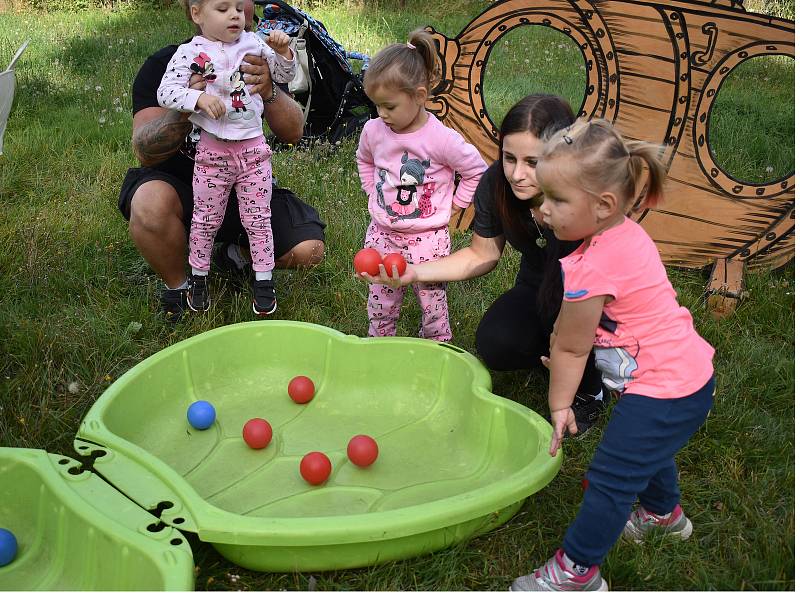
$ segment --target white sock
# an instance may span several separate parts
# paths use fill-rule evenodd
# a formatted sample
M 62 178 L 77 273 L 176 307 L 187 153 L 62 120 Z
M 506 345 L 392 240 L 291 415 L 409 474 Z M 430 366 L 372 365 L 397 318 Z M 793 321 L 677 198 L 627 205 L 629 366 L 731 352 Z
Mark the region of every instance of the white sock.
M 579 565 L 572 561 L 564 551 L 563 555 L 565 566 L 572 571 L 578 575 L 585 575 L 590 569 L 590 567 Z
M 255 274 L 255 278 L 257 281 L 270 280 L 272 279 L 272 271 L 256 271 Z
M 188 279 L 185 279 L 183 283 L 176 287 L 172 288 L 168 286 L 165 287 L 169 290 L 173 290 L 188 289 Z
M 239 245 L 234 243 L 227 244 L 226 255 L 236 264 L 237 269 L 243 269 L 249 262 L 242 254 Z
M 209 271 L 205 270 L 199 269 L 192 267 L 192 274 L 198 276 L 208 276 Z

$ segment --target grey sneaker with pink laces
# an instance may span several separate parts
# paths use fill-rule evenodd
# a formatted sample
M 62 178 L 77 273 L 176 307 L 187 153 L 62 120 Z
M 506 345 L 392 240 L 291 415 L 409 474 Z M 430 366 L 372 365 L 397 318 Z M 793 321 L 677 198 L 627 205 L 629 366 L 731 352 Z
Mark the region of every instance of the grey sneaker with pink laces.
M 569 568 L 566 563 L 563 549 L 559 549 L 546 563 L 532 573 L 515 579 L 509 589 L 513 592 L 526 591 L 608 591 L 608 586 L 605 580 L 601 577 L 599 567 L 593 566 L 587 569 L 585 573 L 580 574 Z
M 658 531 L 671 536 L 679 536 L 684 541 L 692 535 L 693 525 L 683 512 L 682 508 L 679 503 L 671 512 L 664 515 L 658 515 L 640 506 L 636 511 L 632 512 L 622 534 L 623 538 L 636 543 L 642 543 L 649 531 Z

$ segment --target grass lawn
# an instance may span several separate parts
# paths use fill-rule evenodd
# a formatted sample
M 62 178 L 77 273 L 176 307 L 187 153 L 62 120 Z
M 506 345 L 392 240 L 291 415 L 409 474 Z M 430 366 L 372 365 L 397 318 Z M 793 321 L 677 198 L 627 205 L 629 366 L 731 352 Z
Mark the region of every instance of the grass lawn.
M 213 282 L 214 305 L 207 316 L 188 318 L 172 330 L 155 311 L 160 283 L 135 250 L 116 205 L 120 181 L 134 160 L 130 147 L 130 83 L 144 59 L 156 49 L 192 35 L 179 9 L 122 9 L 113 11 L 97 9 L 73 13 L 6 13 L 0 20 L 0 64 L 5 64 L 25 38 L 33 40 L 17 68 L 18 88 L 0 167 L 0 444 L 74 455 L 71 443 L 84 414 L 111 382 L 157 350 L 215 327 L 253 318 L 248 298 L 218 277 Z M 728 320 L 712 321 L 701 297 L 707 273 L 669 270 L 680 301 L 691 310 L 700 333 L 715 347 L 718 388 L 715 407 L 705 426 L 678 457 L 684 508 L 695 524 L 695 533 L 685 544 L 662 540 L 640 546 L 619 544 L 610 552 L 602 572 L 613 590 L 794 590 L 795 495 L 794 432 L 794 267 L 775 272 L 747 274 L 748 297 Z M 197 590 L 307 590 L 312 579 L 317 590 L 505 590 L 513 578 L 529 571 L 555 551 L 581 500 L 580 481 L 602 432 L 600 427 L 581 440 L 566 443 L 563 469 L 550 485 L 531 498 L 508 524 L 469 542 L 430 555 L 371 568 L 327 573 L 265 574 L 239 569 L 190 535 L 197 566 Z M 339 145 L 276 153 L 273 166 L 281 182 L 315 205 L 328 225 L 326 261 L 314 270 L 277 273 L 281 318 L 319 323 L 349 334 L 366 335 L 366 286 L 350 276 L 352 255 L 361 247 L 369 216 L 354 164 L 355 140 Z M 721 118 L 718 154 L 728 142 L 732 172 L 770 178 L 794 168 L 794 137 L 786 131 L 793 118 L 793 63 L 777 59 L 740 72 L 740 83 L 728 89 L 724 100 L 746 107 L 725 126 Z M 433 3 L 409 0 L 401 11 L 394 2 L 365 4 L 329 1 L 306 4 L 346 48 L 371 53 L 426 23 L 452 37 L 487 4 L 474 0 Z M 551 64 L 557 75 L 532 80 L 539 89 L 561 93 L 575 103 L 581 100 L 584 74 L 575 50 L 557 34 L 532 33 L 530 40 L 519 34 L 491 60 L 490 114 L 499 119 L 513 101 L 532 90 L 518 74 L 530 64 L 532 78 Z M 513 282 L 519 255 L 508 250 L 497 269 L 481 279 L 451 285 L 449 295 L 455 345 L 474 352 L 474 332 L 484 310 Z M 546 380 L 523 373 L 494 373 L 495 392 L 546 414 Z M 755 141 L 738 150 L 748 131 L 770 126 L 753 120 L 763 112 L 783 135 L 771 149 Z M 409 298 L 398 326 L 401 335 L 415 335 L 420 310 Z M 758 106 L 755 88 L 781 103 L 782 119 Z M 531 63 L 522 62 L 512 46 L 529 47 Z M 456 234 L 453 249 L 468 245 L 468 235 Z

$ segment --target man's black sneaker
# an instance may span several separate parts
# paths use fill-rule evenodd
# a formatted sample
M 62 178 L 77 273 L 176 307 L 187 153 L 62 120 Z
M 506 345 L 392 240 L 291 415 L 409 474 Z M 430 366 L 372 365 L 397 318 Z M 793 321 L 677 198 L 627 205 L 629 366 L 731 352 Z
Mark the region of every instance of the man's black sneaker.
M 238 276 L 243 276 L 249 273 L 251 264 L 248 262 L 240 268 L 236 262 L 228 254 L 228 249 L 231 244 L 225 243 L 215 245 L 212 254 L 212 262 L 215 268 L 221 273 Z
M 182 317 L 184 312 L 188 307 L 186 295 L 187 289 L 173 289 L 165 288 L 162 292 L 160 302 L 161 310 L 164 314 L 166 319 L 173 324 L 177 323 Z
M 255 314 L 260 315 L 269 315 L 275 312 L 277 308 L 276 293 L 275 295 L 274 280 L 253 280 L 253 300 L 252 307 Z
M 188 305 L 191 310 L 196 312 L 207 311 L 210 307 L 210 300 L 207 283 L 208 276 L 196 275 L 193 274 L 189 276 L 188 284 L 188 288 L 186 296 Z
M 591 394 L 582 392 L 578 392 L 575 397 L 571 406 L 575 416 L 578 432 L 575 437 L 580 437 L 591 429 L 596 423 L 606 406 L 602 393 L 599 398 Z

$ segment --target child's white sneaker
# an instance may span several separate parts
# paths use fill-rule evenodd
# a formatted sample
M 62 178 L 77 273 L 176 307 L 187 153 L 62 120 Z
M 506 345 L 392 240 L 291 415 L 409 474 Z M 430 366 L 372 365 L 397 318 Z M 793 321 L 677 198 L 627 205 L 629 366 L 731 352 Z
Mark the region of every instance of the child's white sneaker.
M 671 512 L 664 515 L 658 515 L 647 510 L 641 505 L 636 511 L 632 512 L 622 534 L 623 538 L 640 544 L 649 531 L 661 531 L 665 534 L 673 536 L 680 536 L 683 541 L 691 536 L 693 529 L 692 523 L 683 512 L 682 508 L 679 503 Z
M 595 566 L 590 567 L 584 574 L 579 574 L 567 566 L 563 549 L 559 549 L 543 566 L 537 569 L 532 573 L 515 579 L 511 586 L 509 591 L 609 591 L 606 581 L 601 577 L 599 567 Z

